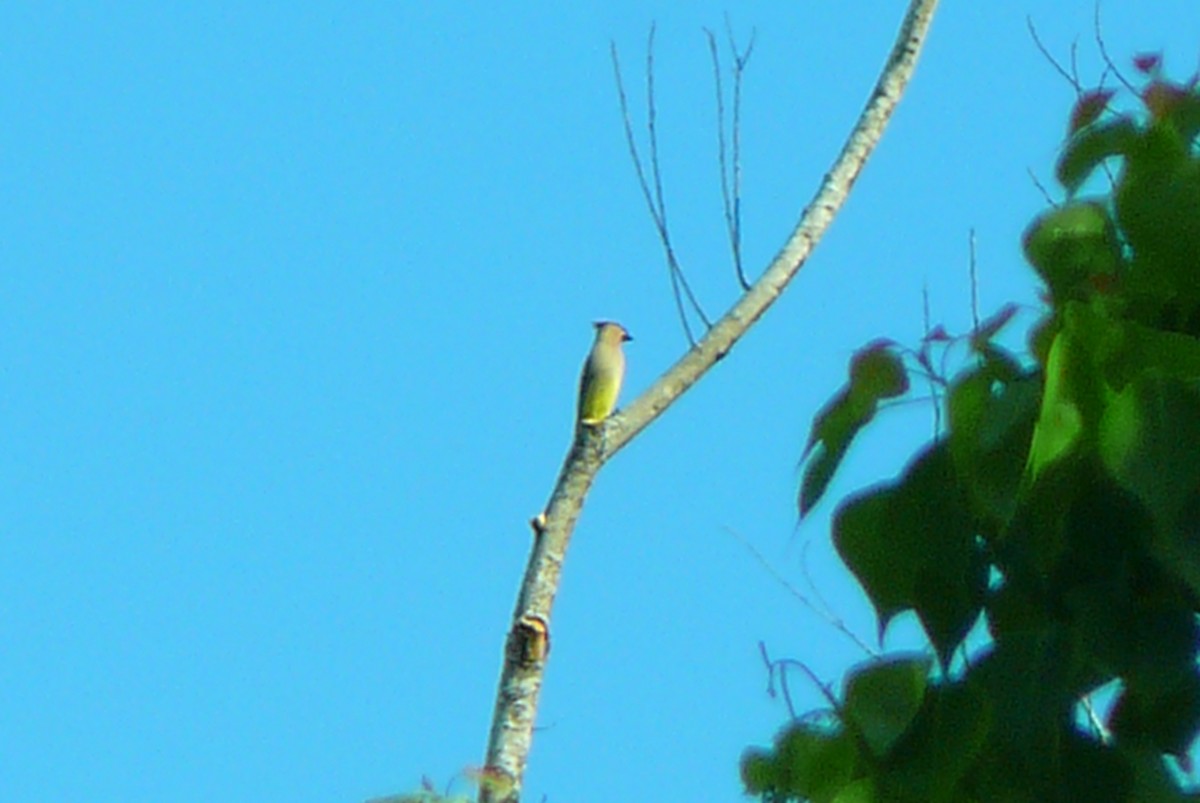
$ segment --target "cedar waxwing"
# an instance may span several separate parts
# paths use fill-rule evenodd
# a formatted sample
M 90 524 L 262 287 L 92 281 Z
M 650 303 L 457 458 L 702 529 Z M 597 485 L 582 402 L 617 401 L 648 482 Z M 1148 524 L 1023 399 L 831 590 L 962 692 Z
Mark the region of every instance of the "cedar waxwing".
M 633 340 L 626 330 L 617 322 L 599 321 L 594 324 L 597 331 L 594 345 L 583 366 L 580 384 L 578 417 L 579 423 L 594 426 L 604 421 L 614 411 L 625 372 L 625 359 L 622 349 L 623 342 Z

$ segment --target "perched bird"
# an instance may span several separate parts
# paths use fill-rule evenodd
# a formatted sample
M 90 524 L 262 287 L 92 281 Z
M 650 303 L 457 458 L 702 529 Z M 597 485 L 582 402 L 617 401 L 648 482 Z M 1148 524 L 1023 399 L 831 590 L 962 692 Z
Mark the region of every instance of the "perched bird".
M 596 425 L 604 421 L 614 410 L 625 372 L 625 359 L 622 349 L 623 342 L 633 339 L 618 322 L 599 321 L 594 324 L 596 328 L 596 340 L 584 364 L 580 382 L 578 422 L 584 425 Z

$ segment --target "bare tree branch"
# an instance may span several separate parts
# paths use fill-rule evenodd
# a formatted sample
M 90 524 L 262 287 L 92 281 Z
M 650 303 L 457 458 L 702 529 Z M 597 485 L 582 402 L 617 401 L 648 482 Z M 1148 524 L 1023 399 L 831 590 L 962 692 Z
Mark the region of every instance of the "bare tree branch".
M 838 157 L 805 210 L 789 238 L 767 269 L 698 343 L 607 425 L 609 433 L 605 455 L 606 460 L 622 448 L 722 358 L 778 297 L 798 272 L 846 199 L 865 162 L 878 142 L 914 70 L 937 0 L 912 0 L 897 41 L 874 91 Z
M 724 213 L 727 229 L 734 252 L 734 259 L 739 281 L 744 290 L 750 286 L 743 274 L 737 254 L 737 245 L 734 236 L 730 182 L 728 175 L 728 159 L 725 132 L 726 120 L 724 101 L 724 90 L 721 78 L 721 68 L 719 51 L 714 34 L 706 27 L 704 31 L 708 42 L 713 69 L 713 77 L 717 108 L 718 162 Z
M 618 52 L 615 43 L 610 43 L 610 51 L 626 141 L 643 196 L 664 249 L 676 308 L 689 345 L 694 346 L 696 342 L 683 305 L 683 298 L 685 294 L 694 312 L 707 329 L 711 324 L 689 284 L 679 263 L 670 238 L 662 179 L 658 156 L 653 50 L 656 27 L 652 25 L 648 36 L 646 69 L 647 75 L 647 125 L 650 154 L 650 173 L 648 177 L 637 147 L 620 67 Z
M 765 642 L 759 641 L 760 655 L 769 673 L 768 694 L 774 697 L 774 679 L 777 673 L 780 680 L 780 686 L 786 705 L 793 720 L 798 718 L 796 714 L 788 685 L 787 672 L 788 668 L 798 668 L 805 674 L 830 705 L 830 710 L 840 718 L 842 717 L 842 709 L 831 687 L 825 683 L 803 662 L 793 659 L 771 659 L 768 654 Z
M 1026 19 L 1027 27 L 1036 47 L 1041 54 L 1054 68 L 1074 89 L 1077 95 L 1082 95 L 1084 91 L 1082 84 L 1078 76 L 1076 56 L 1077 52 L 1077 43 L 1072 42 L 1071 51 L 1071 70 L 1069 71 L 1051 54 L 1040 38 L 1034 25 L 1032 17 L 1027 15 Z
M 1048 206 L 1055 208 L 1059 207 L 1060 203 L 1054 200 L 1044 185 L 1032 170 L 1028 168 L 1027 172 L 1033 184 L 1040 192 Z
M 603 465 L 717 363 L 765 312 L 797 274 L 842 205 L 890 119 L 912 75 L 938 0 L 912 0 L 882 73 L 845 145 L 778 255 L 755 282 L 705 335 L 622 413 L 609 418 L 602 427 L 579 427 L 545 511 L 534 518 L 532 549 L 509 631 L 483 773 L 505 781 L 480 785 L 481 803 L 514 803 L 519 800 L 549 648 L 551 611 L 570 540 L 589 488 Z
M 725 16 L 726 29 L 733 65 L 733 104 L 731 132 L 732 144 L 732 178 L 730 178 L 730 155 L 727 151 L 725 131 L 726 127 L 726 118 L 719 52 L 715 36 L 710 29 L 704 28 L 708 42 L 713 66 L 717 108 L 718 157 L 724 216 L 737 278 L 743 290 L 748 290 L 751 286 L 745 274 L 741 250 L 741 219 L 740 210 L 741 198 L 740 115 L 742 76 L 754 48 L 755 32 L 751 33 L 751 40 L 743 52 L 737 46 L 728 15 Z
M 1082 98 L 1087 92 L 1079 76 L 1078 63 L 1078 42 L 1072 42 L 1070 53 L 1070 70 L 1066 69 L 1050 52 L 1040 38 L 1032 21 L 1032 17 L 1027 16 L 1027 27 L 1035 45 L 1041 54 L 1060 76 L 1070 84 L 1078 98 Z M 1134 87 L 1121 74 L 1107 53 L 1102 37 L 1100 25 L 1100 7 L 1097 1 L 1094 18 L 1095 36 L 1099 51 L 1106 66 L 1099 81 L 1099 86 L 1103 87 L 1105 80 L 1110 73 L 1114 74 L 1127 88 L 1136 94 Z M 1052 199 L 1046 189 L 1031 171 L 1028 172 L 1048 204 L 1056 208 L 1060 205 Z M 1112 186 L 1116 183 L 1109 165 L 1106 161 L 1100 166 Z
M 709 324 L 689 286 L 678 261 L 669 237 L 669 226 L 659 156 L 657 130 L 657 112 L 655 86 L 654 49 L 656 26 L 652 24 L 648 36 L 646 50 L 646 108 L 647 132 L 649 143 L 651 176 L 653 181 L 654 206 L 657 211 L 657 225 L 666 256 L 672 283 L 672 289 L 682 325 L 689 344 L 694 345 L 695 341 L 683 309 L 680 293 L 682 289 L 706 326 Z
M 868 655 L 878 658 L 878 653 L 869 646 L 852 631 L 841 618 L 836 615 L 822 598 L 819 606 L 798 588 L 781 575 L 758 549 L 733 528 L 725 527 L 726 532 L 732 536 L 753 557 L 772 579 L 812 612 L 844 635 Z M 804 575 L 815 593 L 816 588 L 805 566 Z
M 725 21 L 731 51 L 734 57 L 735 70 L 734 75 L 732 135 L 733 179 L 733 211 L 732 234 L 735 264 L 740 281 L 744 290 L 749 290 L 743 267 L 741 249 L 741 116 L 740 118 L 742 80 L 745 68 L 752 54 L 756 38 L 756 30 L 752 28 L 749 42 L 745 50 L 739 53 L 728 14 L 726 14 Z
M 969 233 L 969 277 L 971 298 L 972 332 L 977 333 L 980 326 L 977 264 L 976 241 L 976 232 L 973 226 Z
M 1123 74 L 1111 58 L 1107 50 L 1102 33 L 1100 2 L 1096 0 L 1094 8 L 1094 33 L 1096 42 L 1101 55 L 1108 69 L 1127 90 L 1136 95 L 1138 94 L 1138 90 Z

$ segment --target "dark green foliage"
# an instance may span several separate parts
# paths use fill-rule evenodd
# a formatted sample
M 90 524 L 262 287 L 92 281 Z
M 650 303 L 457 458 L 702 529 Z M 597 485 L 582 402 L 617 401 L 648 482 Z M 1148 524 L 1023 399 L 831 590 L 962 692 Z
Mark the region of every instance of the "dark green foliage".
M 1121 261 L 1120 246 L 1114 225 L 1104 204 L 1099 201 L 1078 201 L 1047 212 L 1035 220 L 1026 233 L 1023 246 L 1026 256 L 1048 287 L 1054 300 L 1076 297 L 1086 298 L 1091 292 L 1104 290 L 1115 278 Z
M 872 663 L 851 671 L 846 687 L 843 717 L 848 726 L 873 758 L 882 759 L 889 755 L 895 745 L 911 726 L 924 701 L 930 662 L 922 656 L 910 659 L 896 659 L 880 663 Z
M 858 351 L 852 358 L 849 383 L 817 415 L 804 454 L 807 464 L 803 476 L 799 497 L 799 508 L 802 516 L 812 508 L 824 493 L 828 483 L 859 430 L 872 420 L 881 401 L 902 395 L 908 388 L 908 376 L 892 342 L 880 340 Z
M 743 782 L 751 793 L 777 796 L 781 799 L 808 799 L 816 801 L 832 800 L 857 775 L 858 749 L 852 736 L 841 730 L 804 723 L 798 723 L 783 731 L 777 739 L 774 751 L 750 750 L 742 759 Z
M 807 719 L 784 729 L 772 748 L 747 751 L 742 766 L 746 789 L 766 800 L 939 802 L 996 801 L 1200 801 L 1168 764 L 1173 756 L 1185 770 L 1200 722 L 1200 331 L 1200 92 L 1162 79 L 1159 59 L 1142 56 L 1135 65 L 1146 81 L 1136 113 L 1114 114 L 1111 90 L 1085 94 L 1076 105 L 1056 175 L 1069 200 L 1035 219 L 1024 236 L 1025 256 L 1048 290 L 1049 310 L 1030 338 L 1030 355 L 1018 358 L 993 341 L 1015 312 L 1008 306 L 970 333 L 966 366 L 942 382 L 945 432 L 919 452 L 895 479 L 849 497 L 834 514 L 833 541 L 876 609 L 881 636 L 896 615 L 912 611 L 923 625 L 937 661 L 908 654 L 853 668 L 820 726 Z M 908 369 L 935 375 L 930 344 L 956 342 L 938 328 L 915 353 L 880 340 L 855 355 L 848 385 L 816 416 L 799 496 L 802 515 L 820 498 L 857 433 L 873 419 L 881 402 L 908 392 Z M 1116 690 L 1105 722 L 1081 725 L 1080 702 L 1106 683 Z M 990 640 L 967 651 L 965 636 L 982 613 Z M 1107 179 L 1107 194 L 1080 200 L 1076 193 Z
M 839 553 L 864 586 L 879 615 L 881 632 L 897 612 L 915 610 L 944 664 L 978 616 L 986 586 L 986 563 L 977 543 L 968 498 L 957 483 L 949 448 L 940 443 L 919 456 L 897 483 L 868 492 L 846 502 L 839 510 L 834 525 L 834 541 Z
M 981 350 L 982 358 L 975 368 L 966 372 L 952 383 L 948 398 L 949 446 L 956 476 L 967 496 L 974 516 L 994 527 L 1006 525 L 1015 512 L 1017 494 L 1026 464 L 1030 442 L 1041 398 L 1041 382 L 1038 375 L 1024 370 L 1013 360 L 997 350 Z
M 1127 154 L 1137 145 L 1139 134 L 1135 121 L 1121 116 L 1108 122 L 1090 123 L 1077 129 L 1059 161 L 1056 173 L 1058 180 L 1068 192 L 1074 193 L 1092 173 L 1109 159 Z M 1095 101 L 1111 99 L 1111 94 L 1095 97 Z M 1088 111 L 1104 111 L 1092 108 Z

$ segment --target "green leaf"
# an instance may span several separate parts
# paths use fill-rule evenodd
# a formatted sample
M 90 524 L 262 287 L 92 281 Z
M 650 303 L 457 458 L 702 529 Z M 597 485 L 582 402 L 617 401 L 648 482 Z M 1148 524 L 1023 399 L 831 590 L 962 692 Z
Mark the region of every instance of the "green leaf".
M 1110 101 L 1115 94 L 1115 90 L 1094 90 L 1083 94 L 1076 103 L 1072 111 L 1068 128 L 1069 133 L 1073 135 L 1082 129 L 1093 124 L 1107 108 Z
M 1099 201 L 1086 202 L 1080 201 L 1050 211 L 1038 217 L 1027 229 L 1024 238 L 1024 249 L 1026 257 L 1046 283 L 1056 301 L 1077 297 L 1094 288 L 1098 277 L 1115 277 L 1121 262 L 1119 240 L 1105 204 Z
M 1044 367 L 1048 362 L 1049 354 L 1053 341 L 1057 333 L 1057 318 L 1052 314 L 1046 315 L 1032 327 L 1027 336 L 1027 343 L 1029 351 L 1038 364 Z
M 1007 581 L 989 592 L 987 601 L 985 606 L 989 631 L 994 641 L 1006 640 L 1011 637 L 1046 629 L 1049 625 L 1049 614 L 1043 606 L 1013 583 Z
M 931 663 L 927 657 L 910 657 L 879 662 L 875 661 L 859 666 L 848 673 L 843 714 L 847 723 L 860 737 L 875 756 L 881 758 L 886 756 L 912 723 L 923 704 Z
M 1134 771 L 1134 785 L 1130 797 L 1131 803 L 1195 803 L 1196 796 L 1183 794 L 1176 785 L 1159 752 L 1151 749 L 1133 749 L 1125 748 L 1120 751 Z
M 1019 308 L 1017 304 L 1011 302 L 1006 304 L 997 312 L 985 320 L 971 333 L 971 348 L 976 351 L 983 351 L 986 345 L 1003 327 L 1007 325 L 1018 312 Z
M 1182 142 L 1192 142 L 1200 131 L 1200 95 L 1193 80 L 1189 85 L 1179 85 L 1159 78 L 1145 88 L 1142 94 L 1143 101 L 1157 124 L 1167 126 L 1174 130 Z
M 1092 326 L 1103 329 L 1101 337 L 1106 345 L 1099 349 L 1106 381 L 1117 390 L 1123 389 L 1128 382 L 1141 375 L 1154 374 L 1181 380 L 1200 380 L 1200 341 L 1190 335 L 1160 330 L 1129 321 L 1097 320 Z
M 1057 495 L 1057 506 L 1064 510 L 1063 553 L 1048 574 L 1052 581 L 1046 602 L 1054 619 L 1065 624 L 1076 646 L 1081 676 L 1091 675 L 1097 684 L 1117 673 L 1126 678 L 1168 679 L 1178 673 L 1179 665 L 1190 666 L 1194 652 L 1195 628 L 1170 576 L 1154 562 L 1148 551 L 1154 536 L 1153 523 L 1144 505 L 1115 481 L 1093 460 L 1076 467 L 1074 485 Z
M 986 567 L 978 543 L 969 500 L 959 484 L 947 444 L 941 442 L 920 454 L 898 481 L 849 499 L 834 516 L 834 544 L 871 599 L 880 620 L 881 635 L 891 618 L 901 610 L 913 608 L 944 664 L 978 615 L 986 585 Z
M 1074 193 L 1099 166 L 1108 159 L 1126 155 L 1137 146 L 1139 133 L 1133 121 L 1125 116 L 1106 123 L 1084 127 L 1072 137 L 1059 160 L 1056 172 L 1058 180 L 1069 193 Z M 1089 98 L 1085 97 L 1080 102 L 1085 104 Z
M 1200 491 L 1200 395 L 1193 383 L 1150 374 L 1130 383 L 1108 406 L 1100 422 L 1099 444 L 1102 461 L 1116 479 L 1144 503 L 1164 530 L 1173 531 L 1180 522 L 1181 515 Z
M 918 800 L 927 803 L 937 803 L 963 800 L 959 784 L 967 777 L 984 752 L 992 722 L 990 701 L 976 688 L 961 682 L 929 686 L 926 696 L 926 702 L 913 725 L 889 758 L 886 775 L 880 779 L 882 786 L 891 794 L 889 799 Z
M 775 758 L 767 751 L 757 748 L 752 748 L 744 752 L 740 765 L 740 771 L 743 784 L 747 794 L 756 795 L 775 789 L 777 784 L 776 763 Z
M 1036 422 L 1029 452 L 1028 473 L 1033 481 L 1050 465 L 1070 452 L 1079 441 L 1084 431 L 1084 413 L 1081 407 L 1080 396 L 1087 395 L 1086 378 L 1090 376 L 1087 352 L 1069 329 L 1064 328 L 1055 337 L 1050 348 L 1045 371 L 1045 385 L 1040 413 Z
M 793 797 L 821 801 L 831 800 L 852 778 L 858 761 L 857 748 L 852 738 L 843 731 L 833 731 L 807 723 L 799 723 L 783 732 L 777 739 L 773 789 Z
M 997 640 L 991 651 L 975 661 L 966 680 L 984 696 L 994 702 L 992 732 L 998 741 L 996 747 L 1008 750 L 1033 748 L 1050 733 L 1055 732 L 1061 722 L 1068 721 L 1071 708 L 1085 687 L 1078 658 L 1073 651 L 1070 637 L 1058 626 L 1051 626 L 1008 634 L 1007 638 Z
M 1134 779 L 1132 769 L 1119 753 L 1074 730 L 1066 730 L 1061 736 L 1059 742 L 1059 756 L 1054 781 L 1043 785 L 1041 797 L 1045 799 L 1123 803 L 1129 801 Z
M 950 449 L 959 476 L 964 479 L 977 514 L 992 525 L 993 537 L 1009 521 L 1015 511 L 1024 469 L 1029 457 L 1029 450 L 1042 392 L 1040 377 L 1030 374 L 1011 374 L 1008 367 L 986 362 L 979 369 L 959 379 L 952 385 L 948 399 Z
M 898 396 L 908 389 L 908 379 L 901 360 L 894 351 L 894 343 L 887 340 L 880 340 L 857 352 L 851 361 L 851 387 L 855 393 L 871 399 L 880 399 Z
M 830 803 L 881 803 L 881 799 L 877 797 L 874 782 L 869 778 L 860 778 L 845 786 Z
M 1131 271 L 1130 280 L 1140 293 L 1154 296 L 1164 302 L 1178 299 L 1187 305 L 1200 304 L 1200 272 L 1196 271 L 1195 254 L 1200 252 L 1200 189 L 1200 162 L 1190 154 L 1190 145 L 1169 122 L 1160 121 L 1149 128 L 1138 151 L 1128 160 L 1115 194 L 1116 219 L 1133 253 L 1135 269 Z
M 1176 97 L 1176 102 L 1169 112 L 1170 121 L 1180 133 L 1180 137 L 1186 142 L 1193 142 L 1200 133 L 1200 92 L 1193 86 L 1187 90 L 1179 92 Z
M 1153 540 L 1153 551 L 1160 561 L 1200 595 L 1200 489 L 1200 391 L 1195 380 L 1183 380 L 1152 373 L 1129 384 L 1107 408 L 1100 424 L 1099 451 L 1104 465 L 1119 484 L 1143 503 L 1153 519 L 1158 537 Z
M 908 377 L 891 341 L 879 340 L 858 351 L 852 359 L 849 382 L 816 416 L 804 454 L 807 464 L 803 473 L 798 502 L 801 517 L 807 514 L 819 501 L 857 433 L 875 417 L 880 401 L 902 395 L 908 388 Z
M 989 376 L 994 383 L 1007 384 L 1016 382 L 1030 375 L 1030 369 L 1026 368 L 1021 359 L 1017 357 L 1007 350 L 990 342 L 984 342 L 976 350 L 980 360 L 977 370 Z
M 1200 727 L 1200 677 L 1194 669 L 1169 685 L 1130 685 L 1125 688 L 1114 706 L 1109 719 L 1110 727 L 1119 738 L 1135 745 L 1149 746 L 1161 752 L 1173 755 L 1185 755 L 1194 740 Z

